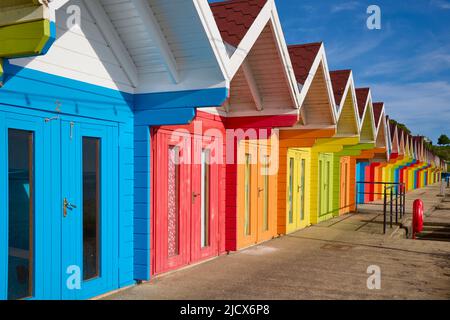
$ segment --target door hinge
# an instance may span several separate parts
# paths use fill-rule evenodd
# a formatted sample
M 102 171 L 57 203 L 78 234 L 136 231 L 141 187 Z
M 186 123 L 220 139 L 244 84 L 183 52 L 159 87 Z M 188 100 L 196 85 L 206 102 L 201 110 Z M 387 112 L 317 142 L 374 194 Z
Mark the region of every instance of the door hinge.
M 47 123 L 54 120 L 59 120 L 59 116 L 55 116 L 50 118 L 46 118 L 43 120 Z

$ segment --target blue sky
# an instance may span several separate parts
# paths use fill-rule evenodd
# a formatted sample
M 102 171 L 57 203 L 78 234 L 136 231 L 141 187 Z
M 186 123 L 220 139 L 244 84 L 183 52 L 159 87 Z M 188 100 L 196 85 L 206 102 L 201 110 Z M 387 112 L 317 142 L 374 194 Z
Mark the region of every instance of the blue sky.
M 369 1 L 361 0 L 356 1 L 348 0 L 276 0 L 278 10 L 288 44 L 324 41 L 330 70 L 348 68 L 353 69 L 356 87 L 371 86 L 374 101 L 385 101 L 388 115 L 405 124 L 415 133 L 427 136 L 436 142 L 439 135 L 443 133 L 450 135 L 450 0 L 416 0 L 412 1 L 394 0 Z M 381 10 L 381 30 L 369 30 L 366 25 L 366 21 L 369 16 L 366 12 L 368 5 L 378 5 Z

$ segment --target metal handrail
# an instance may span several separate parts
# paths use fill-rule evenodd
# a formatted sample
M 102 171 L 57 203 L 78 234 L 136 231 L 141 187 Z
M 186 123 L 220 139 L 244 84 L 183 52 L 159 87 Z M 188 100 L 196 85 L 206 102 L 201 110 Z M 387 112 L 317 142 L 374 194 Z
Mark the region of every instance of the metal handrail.
M 387 218 L 388 204 L 389 206 L 389 223 L 391 229 L 393 226 L 394 206 L 395 204 L 395 223 L 398 224 L 398 220 L 405 216 L 406 202 L 406 188 L 405 183 L 399 182 L 379 182 L 361 181 L 357 181 L 356 184 L 356 212 L 358 209 L 358 196 L 362 194 L 383 195 L 383 233 L 386 234 L 387 224 Z M 376 192 L 359 192 L 358 188 L 360 184 L 379 185 L 383 185 L 384 189 L 382 193 Z

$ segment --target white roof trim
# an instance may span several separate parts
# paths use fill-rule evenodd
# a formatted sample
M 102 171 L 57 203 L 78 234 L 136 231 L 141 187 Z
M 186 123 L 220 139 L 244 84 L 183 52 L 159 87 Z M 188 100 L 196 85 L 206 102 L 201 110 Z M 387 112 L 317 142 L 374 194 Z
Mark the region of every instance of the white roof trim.
M 371 93 L 371 90 L 369 89 L 366 102 L 365 107 L 363 114 L 361 118 L 361 122 L 360 133 L 362 130 L 362 128 L 364 120 L 369 109 L 371 119 L 372 121 L 371 120 L 372 125 L 371 125 L 374 138 L 376 139 L 376 131 L 374 114 L 373 109 Z M 359 113 L 358 111 L 358 115 L 359 117 Z
M 249 29 L 232 56 L 230 60 L 229 71 L 230 69 L 230 80 L 234 77 L 237 72 L 253 46 L 261 34 L 268 22 L 271 16 L 274 5 L 274 0 L 268 0 L 257 17 L 252 25 Z
M 227 80 L 227 86 L 228 88 L 232 77 L 231 78 L 229 67 L 230 61 L 225 44 L 221 36 L 220 31 L 216 23 L 211 9 L 209 4 L 207 0 L 193 0 L 194 5 L 199 15 L 199 17 L 206 33 L 209 41 L 216 57 L 222 72 Z
M 343 106 L 344 108 L 346 98 L 350 89 L 352 97 L 353 103 L 353 109 L 358 133 L 359 135 L 361 131 L 360 124 L 359 113 L 357 103 L 356 93 L 354 83 L 352 70 L 350 70 L 350 74 L 343 94 L 340 102 L 339 109 L 337 116 L 338 121 L 339 121 L 343 111 Z
M 50 0 L 49 3 L 49 7 L 53 9 L 53 10 L 57 10 L 61 8 L 63 6 L 71 0 Z
M 104 37 L 120 64 L 120 66 L 134 88 L 138 87 L 139 81 L 137 68 L 120 38 L 117 34 L 114 27 L 99 1 L 83 0 L 83 1 L 91 16 L 94 17 L 101 33 Z
M 392 151 L 395 148 L 397 152 L 395 153 L 399 154 L 400 150 L 399 145 L 398 132 L 398 128 L 395 124 L 394 135 L 392 143 Z
M 277 47 L 279 51 L 280 57 L 282 59 L 285 69 L 286 80 L 290 88 L 291 97 L 297 109 L 301 109 L 300 98 L 300 91 L 297 82 L 294 70 L 292 64 L 287 46 L 278 13 L 275 3 L 272 10 L 271 20 L 273 27 L 273 31 L 278 45 Z
M 146 31 L 151 39 L 153 41 L 157 43 L 157 47 L 161 56 L 172 79 L 176 83 L 180 83 L 180 77 L 176 61 L 169 45 L 151 8 L 147 0 L 131 0 L 131 1 L 137 10 L 138 15 L 145 27 Z
M 377 137 L 379 132 L 379 131 L 381 123 L 382 123 L 382 120 L 385 116 L 385 105 L 386 104 L 382 103 L 383 104 L 382 109 L 380 114 L 380 118 L 377 123 L 376 125 L 376 129 Z
M 336 109 L 335 107 L 336 103 L 334 97 L 334 93 L 332 87 L 330 75 L 327 62 L 324 45 L 322 43 L 320 48 L 312 65 L 307 78 L 304 84 L 301 89 L 300 95 L 300 99 L 299 101 L 301 106 L 302 106 L 311 85 L 315 75 L 321 63 L 324 69 L 323 71 L 324 73 L 326 85 L 328 89 L 327 91 L 329 99 L 329 103 L 333 121 L 333 124 L 336 125 L 337 121 Z
M 295 109 L 300 109 L 301 105 L 300 100 L 300 91 L 298 87 L 294 71 L 283 32 L 274 0 L 268 0 L 238 46 L 233 50 L 230 59 L 227 48 L 232 46 L 223 42 L 216 24 L 211 9 L 207 15 L 205 3 L 209 7 L 206 0 L 194 0 L 205 13 L 204 15 L 208 22 L 212 20 L 215 27 L 213 31 L 214 35 L 212 43 L 217 43 L 216 39 L 220 39 L 221 44 L 217 50 L 222 60 L 226 66 L 224 68 L 229 79 L 231 81 L 238 71 L 241 66 L 243 66 L 247 57 L 254 45 L 269 22 L 271 23 L 273 34 L 277 45 L 277 49 L 282 63 L 286 80 Z M 257 100 L 262 100 L 260 92 L 259 97 L 252 88 L 253 85 L 247 80 L 251 79 L 246 75 L 247 81 L 252 92 L 252 95 L 257 105 L 261 103 Z

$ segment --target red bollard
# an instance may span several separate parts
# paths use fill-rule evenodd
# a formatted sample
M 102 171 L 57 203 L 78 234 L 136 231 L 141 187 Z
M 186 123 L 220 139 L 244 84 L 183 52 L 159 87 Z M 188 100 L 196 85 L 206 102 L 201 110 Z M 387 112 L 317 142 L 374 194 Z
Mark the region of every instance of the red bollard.
M 423 201 L 419 199 L 416 199 L 413 204 L 413 232 L 413 239 L 415 239 L 415 234 L 421 232 L 423 229 L 423 224 L 424 206 Z

